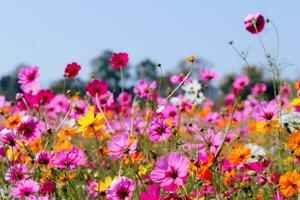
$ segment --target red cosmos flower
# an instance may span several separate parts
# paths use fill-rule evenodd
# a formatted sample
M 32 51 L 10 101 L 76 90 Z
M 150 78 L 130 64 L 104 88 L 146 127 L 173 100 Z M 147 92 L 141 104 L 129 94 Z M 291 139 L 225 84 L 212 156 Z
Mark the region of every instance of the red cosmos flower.
M 110 59 L 109 62 L 112 66 L 113 69 L 118 70 L 118 69 L 126 67 L 128 63 L 129 58 L 127 53 L 114 53 Z
M 40 90 L 37 95 L 38 103 L 43 105 L 47 104 L 53 99 L 54 95 L 54 94 L 51 90 L 47 89 L 45 90 Z
M 266 23 L 264 18 L 261 14 L 256 12 L 257 13 L 252 13 L 247 16 L 244 21 L 245 26 L 246 30 L 253 34 L 257 34 L 263 31 L 264 27 L 265 27 L 265 23 Z
M 86 88 L 86 91 L 93 97 L 97 96 L 95 95 L 97 94 L 99 96 L 106 93 L 108 89 L 108 87 L 104 80 L 95 80 L 91 82 L 90 82 Z
M 72 63 L 67 65 L 67 67 L 65 69 L 65 73 L 64 75 L 68 78 L 75 78 L 78 74 L 81 68 L 81 66 L 75 62 Z

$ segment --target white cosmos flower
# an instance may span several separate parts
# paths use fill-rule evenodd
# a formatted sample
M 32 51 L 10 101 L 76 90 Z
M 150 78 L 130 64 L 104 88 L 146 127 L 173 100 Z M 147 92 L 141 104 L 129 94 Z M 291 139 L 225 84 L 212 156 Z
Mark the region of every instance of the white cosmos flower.
M 193 82 L 188 82 L 183 85 L 182 88 L 186 93 L 196 93 L 202 89 L 202 85 L 196 80 L 191 81 Z
M 250 148 L 251 152 L 251 158 L 247 161 L 250 162 L 258 162 L 260 158 L 265 158 L 266 156 L 266 154 L 264 148 L 258 145 L 251 143 L 249 143 L 245 145 L 246 147 Z

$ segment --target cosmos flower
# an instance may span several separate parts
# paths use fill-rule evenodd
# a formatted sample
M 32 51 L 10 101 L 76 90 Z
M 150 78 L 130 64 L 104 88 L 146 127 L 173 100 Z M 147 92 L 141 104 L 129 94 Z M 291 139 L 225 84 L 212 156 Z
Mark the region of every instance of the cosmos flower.
M 148 129 L 150 140 L 157 143 L 158 142 L 165 141 L 171 136 L 172 132 L 171 128 L 168 124 L 164 122 L 164 120 L 158 118 L 151 122 L 151 123 Z
M 149 185 L 149 190 L 147 191 L 141 192 L 140 197 L 141 200 L 158 200 L 162 199 L 160 197 L 160 189 L 158 185 L 151 185 L 150 187 Z
M 112 66 L 113 69 L 118 70 L 118 69 L 126 67 L 128 64 L 129 58 L 127 53 L 114 53 L 110 59 L 109 62 Z
M 135 139 L 130 139 L 129 135 L 125 133 L 124 134 L 120 134 L 115 136 L 108 141 L 108 143 L 109 155 L 112 156 L 112 159 L 115 160 L 119 159 L 122 156 L 127 154 L 131 154 L 130 155 L 136 152 L 137 142 Z
M 43 105 L 47 104 L 53 99 L 54 95 L 54 92 L 53 94 L 52 90 L 47 89 L 45 90 L 40 90 L 37 95 L 37 99 L 39 104 Z
M 26 165 L 17 164 L 12 166 L 11 166 L 5 175 L 5 180 L 9 182 L 10 183 L 14 184 L 20 181 L 27 179 L 29 177 L 28 174 L 28 170 L 26 166 Z
M 128 92 L 123 92 L 122 94 L 121 92 L 117 99 L 118 103 L 123 106 L 129 106 L 131 102 L 132 97 L 131 96 Z
M 25 85 L 34 84 L 38 81 L 39 75 L 39 68 L 36 66 L 30 67 L 29 66 L 21 68 L 18 74 L 18 79 L 19 79 L 18 83 L 22 84 L 20 85 Z
M 267 89 L 267 85 L 263 83 L 257 83 L 252 87 L 251 91 L 253 96 L 258 96 L 262 94 L 264 94 L 264 91 L 265 93 Z
M 220 77 L 220 73 L 219 75 L 218 73 L 211 70 L 205 69 L 200 69 L 199 73 L 200 75 L 201 80 L 208 81 L 215 79 L 218 79 Z
M 291 171 L 287 172 L 283 175 L 280 178 L 279 184 L 281 193 L 286 197 L 289 197 L 293 195 L 298 192 L 299 192 L 300 188 L 300 174 L 298 171 L 294 170 L 295 171 Z
M 28 180 L 24 180 L 17 183 L 15 188 L 13 188 L 11 189 L 11 193 L 14 198 L 23 198 L 32 196 L 38 192 L 39 190 L 39 186 L 37 182 L 33 180 L 29 179 Z
M 0 137 L 3 145 L 8 145 L 12 147 L 16 146 L 17 142 L 17 136 L 14 129 L 2 129 L 0 132 Z
M 42 127 L 40 123 L 37 118 L 29 116 L 25 116 L 21 121 L 17 129 L 17 133 L 20 135 L 22 140 L 25 141 L 32 141 L 38 139 L 41 134 L 42 130 Z
M 157 97 L 157 93 L 156 95 L 155 91 L 157 87 L 157 82 L 155 81 L 151 82 L 150 84 L 144 79 L 140 80 L 139 81 L 139 85 L 135 86 L 133 91 L 138 97 L 142 98 L 146 98 L 148 100 L 155 100 Z
M 106 195 L 108 200 L 128 200 L 132 198 L 132 195 L 135 188 L 135 184 L 134 180 L 128 178 L 124 176 L 121 176 L 119 179 L 115 180 L 112 182 L 110 187 L 107 191 L 107 195 Z
M 64 75 L 68 78 L 72 79 L 75 78 L 78 74 L 81 68 L 81 66 L 75 62 L 73 62 L 71 63 L 66 66 Z
M 244 76 L 240 76 L 236 77 L 233 83 L 233 87 L 235 91 L 235 93 L 238 93 L 244 89 L 250 82 L 250 80 L 248 76 L 242 75 Z
M 90 82 L 86 88 L 87 93 L 93 97 L 100 96 L 106 93 L 108 89 L 108 87 L 105 81 L 103 80 L 93 80 L 95 81 Z
M 263 30 L 265 26 L 265 22 L 266 24 L 264 17 L 259 13 L 255 12 L 250 14 L 245 18 L 244 22 L 246 30 L 253 34 L 257 34 L 263 31 Z
M 83 166 L 85 163 L 85 156 L 82 150 L 76 147 L 74 147 L 70 150 L 62 150 L 58 152 L 54 155 L 53 163 L 57 168 L 62 169 L 74 169 L 79 166 Z
M 254 109 L 253 114 L 254 112 L 253 116 L 256 121 L 268 122 L 274 120 L 277 116 L 279 112 L 279 106 L 277 100 L 273 100 L 269 102 L 265 102 L 265 101 L 259 103 Z
M 173 152 L 167 157 L 162 157 L 157 160 L 155 165 L 155 169 L 152 171 L 150 176 L 152 181 L 159 183 L 162 188 L 168 191 L 174 191 L 181 187 L 185 184 L 188 172 L 190 161 L 187 157 L 180 154 L 180 153 Z
M 56 183 L 52 180 L 47 180 L 41 185 L 40 190 L 39 192 L 44 195 L 45 195 L 49 194 L 47 195 L 54 193 L 56 189 Z
M 53 159 L 53 157 L 52 153 L 48 152 L 41 150 L 43 151 L 38 152 L 35 157 L 35 160 L 38 164 L 46 166 L 47 165 L 51 164 Z
M 201 132 L 198 136 L 198 140 L 199 139 L 201 143 L 205 144 L 205 148 L 210 151 L 216 153 L 217 149 L 218 149 L 222 142 L 223 135 L 222 132 L 219 132 L 219 133 L 215 135 L 214 130 L 209 128 L 206 134 L 201 134 Z
M 189 83 L 187 82 L 182 86 L 182 90 L 183 89 L 185 93 L 184 94 L 184 99 L 189 101 L 195 104 L 196 105 L 200 105 L 204 102 L 205 98 L 205 97 L 202 91 L 201 92 L 202 86 L 197 80 L 193 80 L 193 81 Z
M 241 144 L 237 144 L 239 145 L 234 146 L 230 152 L 229 156 L 229 160 L 231 164 L 237 164 L 235 165 L 241 164 L 245 162 L 250 159 L 251 155 L 251 149 L 248 147 Z
M 85 117 L 81 115 L 77 121 L 80 126 L 78 129 L 78 132 L 82 132 L 84 136 L 88 136 L 89 137 L 94 135 L 95 134 L 104 127 L 104 119 L 103 114 L 99 113 L 95 115 L 93 111 L 92 110 L 88 111 Z
M 287 146 L 296 156 L 300 156 L 300 130 L 298 130 L 288 137 Z

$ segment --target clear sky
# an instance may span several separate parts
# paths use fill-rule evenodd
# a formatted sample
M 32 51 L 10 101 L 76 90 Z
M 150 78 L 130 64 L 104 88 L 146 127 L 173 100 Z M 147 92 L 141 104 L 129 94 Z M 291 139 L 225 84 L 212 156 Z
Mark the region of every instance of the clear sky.
M 264 63 L 263 52 L 256 38 L 244 30 L 243 21 L 248 13 L 257 11 L 274 21 L 280 33 L 280 60 L 294 65 L 283 69 L 285 77 L 300 78 L 300 27 L 299 23 L 300 15 L 300 1 L 294 0 L 281 1 L 267 0 L 239 0 L 205 0 L 187 0 L 183 1 L 169 0 L 62 0 L 35 1 L 31 0 L 22 1 L 12 0 L 0 2 L 0 76 L 10 72 L 20 63 L 37 64 L 41 69 L 41 83 L 45 86 L 62 75 L 65 65 L 75 60 L 82 65 L 81 77 L 87 78 L 91 68 L 91 60 L 101 53 L 105 49 L 128 52 L 130 56 L 130 62 L 134 64 L 147 57 L 161 63 L 167 69 L 172 69 L 180 59 L 190 55 L 196 55 L 210 61 L 215 69 L 224 74 L 233 71 L 239 72 L 243 62 L 228 45 L 228 41 L 233 40 L 239 49 L 249 50 L 249 62 L 257 64 Z M 272 53 L 275 49 L 276 43 L 272 27 L 267 27 L 262 36 L 267 47 Z

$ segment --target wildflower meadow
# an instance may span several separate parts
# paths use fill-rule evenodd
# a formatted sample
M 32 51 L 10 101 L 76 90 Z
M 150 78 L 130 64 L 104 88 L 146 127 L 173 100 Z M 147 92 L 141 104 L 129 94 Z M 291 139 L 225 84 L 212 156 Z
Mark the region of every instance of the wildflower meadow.
M 232 199 L 279 200 L 300 198 L 300 81 L 284 81 L 276 54 L 270 53 L 261 36 L 267 26 L 274 32 L 275 38 L 279 34 L 274 23 L 259 13 L 251 13 L 240 23 L 250 35 L 255 38 L 264 55 L 267 72 L 271 79 L 271 85 L 264 82 L 253 82 L 253 78 L 246 74 L 241 74 L 233 79 L 228 92 L 221 97 L 213 98 L 211 86 L 224 75 L 211 68 L 203 68 L 195 72 L 198 57 L 190 55 L 183 64 L 187 70 L 170 76 L 168 89 L 164 93 L 160 93 L 164 80 L 160 78 L 150 81 L 142 77 L 134 83 L 132 90 L 123 88 L 127 81 L 125 72 L 129 68 L 130 56 L 127 52 L 114 52 L 108 61 L 110 70 L 120 76 L 118 84 L 114 89 L 107 81 L 92 76 L 82 92 L 66 83 L 75 83 L 82 66 L 75 61 L 68 63 L 59 76 L 64 76 L 64 84 L 59 92 L 44 88 L 39 85 L 40 69 L 36 66 L 24 66 L 19 69 L 17 78 L 20 90 L 12 101 L 4 95 L 0 95 L 0 199 L 46 200 L 73 199 L 81 200 L 89 199 L 126 200 L 132 199 L 151 200 L 181 200 Z M 252 70 L 246 55 L 237 49 L 233 41 L 228 44 L 250 71 Z M 266 96 L 267 91 L 272 91 L 270 95 Z M 158 70 L 164 66 L 157 65 Z

